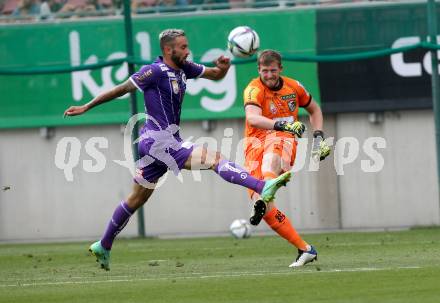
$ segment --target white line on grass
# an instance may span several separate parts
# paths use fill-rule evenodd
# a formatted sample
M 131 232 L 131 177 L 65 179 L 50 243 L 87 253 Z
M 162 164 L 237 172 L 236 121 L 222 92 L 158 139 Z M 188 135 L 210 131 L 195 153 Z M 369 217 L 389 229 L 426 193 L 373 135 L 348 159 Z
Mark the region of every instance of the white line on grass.
M 142 278 L 113 279 L 103 280 L 64 281 L 52 282 L 21 283 L 17 281 L 16 284 L 0 284 L 0 287 L 20 287 L 43 286 L 71 285 L 84 284 L 118 283 L 125 282 L 131 282 L 167 280 L 199 279 L 224 278 L 230 278 L 246 276 L 282 275 L 301 274 L 316 274 L 329 273 L 352 272 L 384 271 L 391 270 L 419 269 L 422 267 L 414 266 L 409 266 L 405 267 L 367 268 L 330 269 L 326 270 L 316 270 L 315 268 L 312 270 L 295 270 L 272 272 L 224 272 L 205 275 L 200 275 L 200 273 L 195 273 L 199 275 L 177 276 Z M 86 279 L 89 277 L 83 277 Z
M 432 240 L 408 241 L 399 241 L 395 240 L 391 241 L 383 238 L 383 241 L 357 242 L 344 243 L 342 242 L 334 242 L 331 240 L 327 242 L 322 240 L 321 246 L 328 245 L 331 247 L 340 247 L 363 246 L 371 246 L 394 245 L 397 241 L 401 245 L 409 245 L 414 246 L 415 244 L 422 245 L 428 244 L 432 244 L 434 242 Z M 129 245 L 128 246 L 131 252 L 143 252 L 141 253 L 149 252 L 174 252 L 187 251 L 191 248 L 173 247 L 162 248 L 152 247 L 147 247 L 143 244 L 134 243 Z M 225 250 L 230 251 L 232 247 L 226 246 L 224 247 L 199 247 L 197 251 L 221 251 Z M 248 249 L 248 247 L 244 246 L 234 246 L 234 249 Z

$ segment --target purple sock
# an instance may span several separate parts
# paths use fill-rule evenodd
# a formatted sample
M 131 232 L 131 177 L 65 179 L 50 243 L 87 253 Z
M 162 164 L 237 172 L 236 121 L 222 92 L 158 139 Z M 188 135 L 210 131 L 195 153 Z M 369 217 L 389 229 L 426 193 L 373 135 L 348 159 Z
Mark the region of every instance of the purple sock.
M 112 246 L 114 240 L 118 233 L 125 227 L 134 211 L 129 207 L 125 201 L 122 201 L 116 208 L 104 234 L 101 240 L 101 244 L 105 249 L 110 250 Z
M 237 184 L 251 189 L 260 194 L 265 184 L 264 180 L 259 180 L 250 175 L 249 173 L 238 165 L 233 162 L 226 160 L 220 160 L 219 165 L 215 168 L 215 172 L 219 175 L 225 180 L 231 183 Z

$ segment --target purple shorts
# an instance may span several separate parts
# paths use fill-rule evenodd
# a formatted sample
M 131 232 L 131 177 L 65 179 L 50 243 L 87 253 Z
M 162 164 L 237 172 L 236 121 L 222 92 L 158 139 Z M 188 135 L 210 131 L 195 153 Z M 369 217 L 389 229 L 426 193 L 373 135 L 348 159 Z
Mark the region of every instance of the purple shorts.
M 136 176 L 134 180 L 137 184 L 142 184 L 142 180 L 138 178 L 142 178 L 150 183 L 157 183 L 158 179 L 164 175 L 170 169 L 176 176 L 183 167 L 186 161 L 190 156 L 194 147 L 191 142 L 185 142 L 180 138 L 174 136 L 172 140 L 155 140 L 151 138 L 146 138 L 139 142 L 138 146 L 139 156 L 140 160 L 136 164 Z

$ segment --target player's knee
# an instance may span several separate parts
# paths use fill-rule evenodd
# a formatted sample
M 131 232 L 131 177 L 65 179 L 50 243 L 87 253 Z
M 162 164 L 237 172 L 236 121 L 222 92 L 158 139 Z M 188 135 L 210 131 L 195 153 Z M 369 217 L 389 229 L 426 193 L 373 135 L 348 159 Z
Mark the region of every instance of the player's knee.
M 137 189 L 132 192 L 128 198 L 127 201 L 128 206 L 133 209 L 137 209 L 143 205 L 147 202 L 149 197 L 151 196 L 152 190 L 145 188 L 140 188 L 142 189 Z

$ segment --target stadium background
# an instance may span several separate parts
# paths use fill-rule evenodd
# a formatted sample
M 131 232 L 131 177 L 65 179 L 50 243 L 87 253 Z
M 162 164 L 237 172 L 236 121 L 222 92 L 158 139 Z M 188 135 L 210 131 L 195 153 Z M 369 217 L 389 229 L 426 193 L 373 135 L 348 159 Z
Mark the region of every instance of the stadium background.
M 300 230 L 368 229 L 436 225 L 440 223 L 434 132 L 429 70 L 426 60 L 427 49 L 418 49 L 397 57 L 386 56 L 358 61 L 309 63 L 285 62 L 285 74 L 300 79 L 325 109 L 325 133 L 336 140 L 352 136 L 360 142 L 359 155 L 355 161 L 344 166 L 344 175 L 337 175 L 335 168 L 344 159 L 344 152 L 336 153 L 322 163 L 319 172 L 309 172 L 306 168 L 295 174 L 293 181 L 279 196 L 279 208 L 285 210 Z M 67 106 L 87 102 L 92 96 L 92 90 L 99 91 L 123 80 L 127 75 L 126 69 L 116 66 L 88 72 L 42 75 L 0 75 L 0 180 L 2 186 L 11 188 L 0 193 L 0 241 L 99 238 L 116 203 L 130 193 L 131 177 L 128 170 L 111 161 L 124 159 L 122 126 L 129 116 L 128 98 L 104 105 L 81 117 L 63 120 L 62 113 Z M 287 55 L 321 55 L 351 53 L 391 48 L 400 38 L 417 37 L 423 42 L 427 35 L 425 5 L 418 3 L 363 3 L 321 7 L 272 8 L 258 11 L 160 16 L 139 16 L 134 19 L 135 55 L 149 61 L 159 54 L 156 37 L 163 28 L 176 27 L 187 30 L 195 60 L 207 61 L 225 47 L 226 34 L 236 25 L 247 24 L 256 29 L 262 41 L 262 48 L 275 48 Z M 5 70 L 31 69 L 43 66 L 73 66 L 124 57 L 123 21 L 120 17 L 35 24 L 5 24 L 0 26 L 0 69 Z M 226 184 L 213 174 L 202 172 L 202 182 L 194 181 L 191 172 L 184 172 L 184 183 L 170 175 L 145 206 L 146 234 L 163 236 L 223 234 L 234 218 L 248 218 L 250 207 L 246 192 L 238 187 Z M 256 75 L 255 64 L 236 65 L 221 83 L 194 82 L 190 84 L 184 107 L 182 129 L 182 137 L 213 137 L 219 142 L 230 136 L 229 128 L 233 128 L 231 160 L 244 162 L 238 147 L 243 133 L 243 114 L 241 92 L 248 81 Z M 77 137 L 82 144 L 78 166 L 73 169 L 73 181 L 69 183 L 54 161 L 57 143 L 64 137 Z M 382 137 L 386 139 L 386 149 L 378 149 L 386 164 L 380 172 L 366 173 L 361 170 L 361 160 L 370 160 L 361 147 L 368 137 Z M 85 172 L 82 160 L 94 160 L 85 151 L 85 144 L 91 137 L 106 137 L 109 147 L 100 149 L 107 160 L 105 169 L 95 173 Z M 133 217 L 122 235 L 134 237 L 137 233 L 137 218 Z M 409 76 L 398 70 L 392 58 L 415 72 Z M 267 228 L 262 224 L 256 231 L 267 232 Z M 140 110 L 142 98 L 138 96 Z

